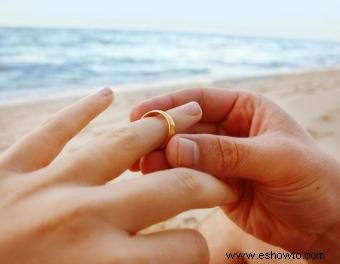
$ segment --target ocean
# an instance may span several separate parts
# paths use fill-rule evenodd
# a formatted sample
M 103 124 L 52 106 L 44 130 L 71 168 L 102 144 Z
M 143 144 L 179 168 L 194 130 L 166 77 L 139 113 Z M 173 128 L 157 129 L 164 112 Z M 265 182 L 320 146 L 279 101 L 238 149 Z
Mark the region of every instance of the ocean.
M 182 80 L 194 78 L 227 79 L 246 77 L 297 70 L 311 70 L 340 66 L 340 43 L 285 39 L 262 37 L 247 37 L 222 34 L 166 32 L 146 31 L 95 29 L 0 28 L 0 99 L 6 100 L 20 97 L 41 96 L 53 93 L 61 93 L 105 86 L 122 87 L 129 85 Z

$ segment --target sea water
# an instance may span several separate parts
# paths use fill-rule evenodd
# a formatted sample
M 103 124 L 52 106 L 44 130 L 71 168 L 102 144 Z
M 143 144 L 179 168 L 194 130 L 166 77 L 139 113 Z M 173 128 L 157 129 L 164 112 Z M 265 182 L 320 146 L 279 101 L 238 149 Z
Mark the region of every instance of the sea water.
M 286 71 L 318 69 L 340 66 L 340 43 L 285 39 L 262 37 L 250 37 L 221 34 L 168 32 L 97 29 L 10 28 L 0 28 L 0 100 L 19 97 L 28 97 L 32 95 L 41 95 L 106 86 L 119 86 L 127 84 L 145 84 L 163 81 L 171 81 L 187 79 L 198 77 L 215 79 L 241 77 Z

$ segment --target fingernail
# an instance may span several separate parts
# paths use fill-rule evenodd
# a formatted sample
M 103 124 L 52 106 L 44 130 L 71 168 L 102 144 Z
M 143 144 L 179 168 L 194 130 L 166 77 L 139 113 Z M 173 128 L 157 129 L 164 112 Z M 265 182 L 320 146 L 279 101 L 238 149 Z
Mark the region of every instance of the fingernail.
M 194 141 L 184 138 L 179 138 L 178 141 L 179 146 L 178 149 L 178 160 L 179 164 L 178 165 L 186 167 L 194 167 L 198 164 L 199 154 L 199 150 L 198 145 Z
M 190 115 L 197 115 L 201 113 L 201 109 L 198 103 L 196 102 L 190 102 L 186 104 L 181 106 L 180 109 L 183 112 Z
M 100 90 L 100 92 L 99 90 L 97 94 L 103 96 L 107 96 L 112 95 L 113 92 L 111 91 L 113 90 L 107 87 L 103 89 Z

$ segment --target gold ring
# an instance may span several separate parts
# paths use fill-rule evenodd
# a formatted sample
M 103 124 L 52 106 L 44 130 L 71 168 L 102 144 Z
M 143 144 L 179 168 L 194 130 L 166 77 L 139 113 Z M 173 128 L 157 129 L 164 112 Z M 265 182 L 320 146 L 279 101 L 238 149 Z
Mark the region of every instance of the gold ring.
M 168 128 L 168 135 L 165 142 L 164 143 L 161 147 L 162 148 L 164 148 L 173 135 L 177 134 L 176 133 L 176 125 L 172 117 L 167 113 L 163 111 L 159 110 L 153 110 L 144 114 L 141 118 L 142 119 L 148 117 L 161 116 L 166 121 Z

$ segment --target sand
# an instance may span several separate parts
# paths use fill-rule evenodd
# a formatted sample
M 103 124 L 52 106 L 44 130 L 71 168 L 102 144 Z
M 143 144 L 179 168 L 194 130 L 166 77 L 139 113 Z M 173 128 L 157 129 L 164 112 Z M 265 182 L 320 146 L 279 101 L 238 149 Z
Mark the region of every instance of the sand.
M 126 91 L 118 91 L 113 105 L 103 114 L 80 133 L 65 149 L 65 153 L 69 152 L 85 143 L 90 137 L 97 136 L 113 128 L 128 122 L 128 115 L 133 105 L 147 98 L 167 92 L 188 87 L 204 86 L 255 91 L 270 98 L 281 106 L 299 121 L 306 129 L 319 143 L 322 147 L 340 161 L 340 70 L 335 69 L 316 72 L 296 73 L 281 75 L 270 76 L 262 78 L 254 78 L 232 81 L 214 81 L 202 84 L 198 83 L 175 85 L 167 85 L 148 87 Z M 78 96 L 71 96 L 66 98 L 48 99 L 14 103 L 0 104 L 0 152 L 2 152 L 23 135 L 37 126 L 59 109 L 76 100 Z M 180 226 L 193 227 L 209 214 L 212 210 L 197 210 L 184 213 L 169 221 L 152 228 L 160 229 Z M 124 174 L 124 178 L 136 177 L 140 175 L 128 172 Z

